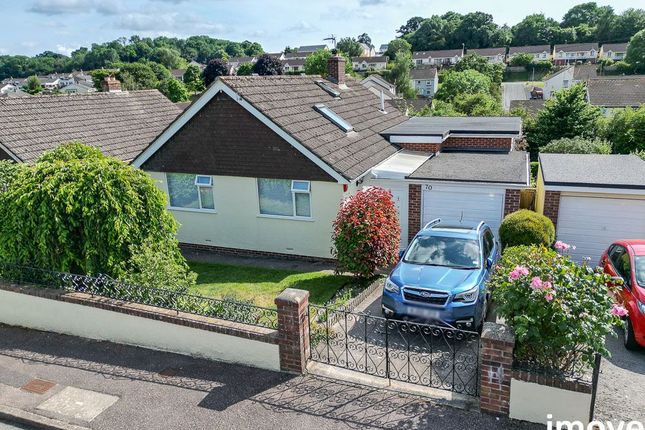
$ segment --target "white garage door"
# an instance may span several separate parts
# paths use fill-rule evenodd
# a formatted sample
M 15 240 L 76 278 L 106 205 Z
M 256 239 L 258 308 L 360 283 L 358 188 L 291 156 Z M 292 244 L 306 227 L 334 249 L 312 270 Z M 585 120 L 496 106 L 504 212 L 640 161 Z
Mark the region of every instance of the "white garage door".
M 463 222 L 477 223 L 483 220 L 488 224 L 496 235 L 502 220 L 504 203 L 504 190 L 494 189 L 479 189 L 472 187 L 463 187 L 441 188 L 437 186 L 423 186 L 423 200 L 422 225 L 436 218 L 441 218 L 442 222 L 457 223 L 463 217 Z
M 573 196 L 561 196 L 557 227 L 557 239 L 576 246 L 575 250 L 570 251 L 571 256 L 580 263 L 584 257 L 590 257 L 593 265 L 597 264 L 603 251 L 613 242 L 620 239 L 640 239 L 645 238 L 645 200 L 617 198 L 600 198 Z

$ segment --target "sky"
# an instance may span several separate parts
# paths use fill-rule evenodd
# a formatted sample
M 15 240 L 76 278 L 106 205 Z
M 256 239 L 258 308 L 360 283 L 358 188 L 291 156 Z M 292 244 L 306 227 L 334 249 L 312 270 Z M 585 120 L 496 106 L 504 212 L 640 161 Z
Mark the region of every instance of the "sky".
M 293 46 L 320 44 L 330 35 L 355 37 L 364 32 L 369 33 L 375 46 L 391 41 L 396 35 L 396 30 L 412 16 L 428 16 L 453 11 L 464 13 L 480 10 L 492 14 L 496 23 L 513 25 L 530 13 L 541 13 L 559 20 L 570 7 L 584 1 L 544 0 L 534 2 L 510 0 L 328 0 L 63 0 L 0 0 L 0 4 L 5 12 L 0 29 L 0 55 L 32 55 L 48 50 L 68 55 L 77 48 L 133 35 L 184 37 L 204 34 L 209 36 L 237 41 L 249 40 L 260 42 L 267 52 L 281 51 L 285 46 Z M 597 4 L 612 6 L 617 13 L 636 5 L 633 0 L 601 1 Z

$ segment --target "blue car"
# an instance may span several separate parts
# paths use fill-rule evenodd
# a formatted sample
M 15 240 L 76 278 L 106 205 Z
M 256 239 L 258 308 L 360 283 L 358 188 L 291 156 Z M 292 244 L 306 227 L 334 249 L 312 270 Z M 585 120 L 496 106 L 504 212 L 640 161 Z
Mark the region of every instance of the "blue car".
M 467 330 L 480 329 L 485 318 L 488 300 L 487 280 L 499 256 L 499 247 L 490 227 L 483 222 L 473 225 L 463 223 L 445 224 L 437 219 L 427 224 L 413 239 L 406 250 L 402 252 L 400 260 L 386 280 L 382 297 L 382 309 L 385 316 L 389 318 L 429 321 Z

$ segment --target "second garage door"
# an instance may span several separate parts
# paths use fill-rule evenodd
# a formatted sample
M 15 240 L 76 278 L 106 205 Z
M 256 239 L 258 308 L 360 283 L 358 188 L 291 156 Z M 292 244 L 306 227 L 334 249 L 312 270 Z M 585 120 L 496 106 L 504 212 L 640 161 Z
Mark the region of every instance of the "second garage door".
M 576 246 L 570 253 L 574 260 L 581 262 L 584 257 L 590 257 L 593 265 L 597 264 L 603 251 L 613 242 L 620 239 L 640 239 L 645 238 L 645 200 L 640 199 L 584 197 L 563 195 L 561 198 L 557 226 L 557 239 Z
M 423 225 L 436 218 L 441 218 L 442 222 L 457 223 L 463 218 L 463 222 L 476 223 L 484 220 L 492 229 L 496 236 L 503 217 L 504 199 L 504 190 L 496 189 L 479 189 L 472 187 L 447 187 L 423 185 L 422 221 Z

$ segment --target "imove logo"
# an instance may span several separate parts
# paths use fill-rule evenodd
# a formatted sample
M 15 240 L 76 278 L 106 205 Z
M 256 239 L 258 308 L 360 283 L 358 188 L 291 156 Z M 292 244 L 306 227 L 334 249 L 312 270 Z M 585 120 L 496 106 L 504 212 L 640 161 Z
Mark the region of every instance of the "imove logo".
M 553 421 L 553 416 L 550 414 L 547 415 L 547 430 L 645 430 L 645 427 L 641 421 L 627 421 L 629 422 L 621 421 L 616 422 L 608 421 L 605 422 L 601 421 L 592 421 L 586 425 L 580 421 L 568 421 L 564 420 L 560 421 L 559 420 Z

